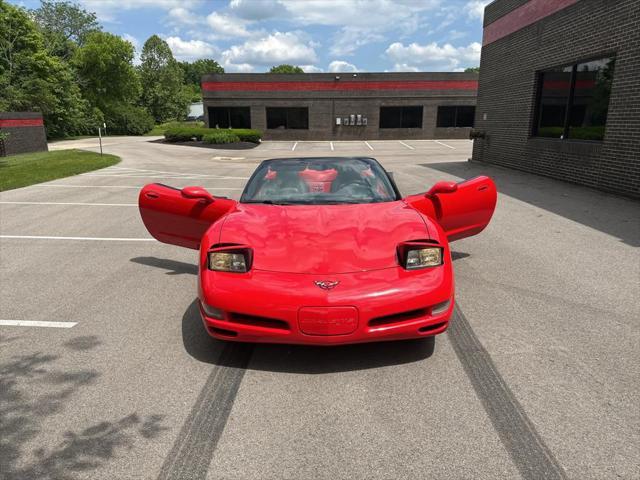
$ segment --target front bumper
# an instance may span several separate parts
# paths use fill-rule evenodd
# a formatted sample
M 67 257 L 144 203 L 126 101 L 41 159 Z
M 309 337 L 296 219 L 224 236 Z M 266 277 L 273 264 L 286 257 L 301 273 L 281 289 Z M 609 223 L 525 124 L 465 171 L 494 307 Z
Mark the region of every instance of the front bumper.
M 407 271 L 399 267 L 366 272 L 326 275 L 299 274 L 253 270 L 245 274 L 226 273 L 201 270 L 199 280 L 199 306 L 205 327 L 210 335 L 216 338 L 243 342 L 330 345 L 419 338 L 435 335 L 445 331 L 453 310 L 453 279 L 451 266 L 449 261 L 440 267 L 415 271 Z M 224 312 L 221 319 L 208 316 L 203 309 L 203 302 Z M 323 290 L 314 282 L 327 280 L 340 282 L 333 289 Z M 442 309 L 435 314 L 433 306 Z

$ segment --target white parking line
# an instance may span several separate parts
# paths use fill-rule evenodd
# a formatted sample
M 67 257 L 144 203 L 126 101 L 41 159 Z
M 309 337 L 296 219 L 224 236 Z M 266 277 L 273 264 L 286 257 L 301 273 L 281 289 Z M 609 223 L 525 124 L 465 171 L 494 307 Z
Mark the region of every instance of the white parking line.
M 156 242 L 155 238 L 128 238 L 106 237 L 73 237 L 51 236 L 39 236 L 17 235 L 0 235 L 0 238 L 9 239 L 33 239 L 56 240 L 67 240 L 90 241 L 120 241 L 127 242 L 125 241 L 144 242 Z
M 298 144 L 298 142 L 295 142 L 291 149 L 291 151 L 295 151 L 295 149 Z
M 8 326 L 31 327 L 37 327 L 60 328 L 71 328 L 78 324 L 75 322 L 68 322 L 46 321 L 38 321 L 16 320 L 0 320 L 0 326 Z
M 373 151 L 375 149 L 366 141 L 364 141 L 365 145 L 371 150 Z
M 334 146 L 333 142 L 328 142 L 330 143 L 330 147 L 331 151 L 334 151 Z
M 183 175 L 198 176 L 202 176 L 205 174 L 201 174 L 186 172 L 176 172 L 160 171 L 148 169 L 138 169 L 126 167 L 121 167 L 113 166 L 108 168 L 109 170 L 113 169 L 122 170 L 124 174 L 126 171 L 147 172 L 151 173 L 168 174 Z M 244 158 L 243 156 L 238 158 Z
M 447 147 L 451 149 L 455 149 L 455 147 L 449 145 L 436 140 L 434 140 L 434 142 L 440 145 Z
M 65 202 L 30 202 L 8 201 L 0 201 L 0 204 L 28 205 L 60 205 L 83 206 L 132 206 L 137 207 L 137 204 L 110 203 L 87 203 Z
M 407 144 L 402 141 L 399 141 L 399 143 L 403 145 L 409 149 L 413 150 L 416 148 Z

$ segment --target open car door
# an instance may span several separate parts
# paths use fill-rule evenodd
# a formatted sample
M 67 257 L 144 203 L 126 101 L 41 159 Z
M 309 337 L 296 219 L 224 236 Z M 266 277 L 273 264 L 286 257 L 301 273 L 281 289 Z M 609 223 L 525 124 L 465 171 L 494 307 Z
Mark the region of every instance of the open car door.
M 493 215 L 497 198 L 497 189 L 491 178 L 485 176 L 481 176 L 461 183 L 449 182 L 438 182 L 430 191 L 425 194 L 412 195 L 405 198 L 406 202 L 417 210 L 438 222 L 446 233 L 448 240 L 452 241 L 478 234 L 487 226 Z
M 139 209 L 144 224 L 151 235 L 159 241 L 193 249 L 198 249 L 203 235 L 212 224 L 235 206 L 237 202 L 229 198 L 214 197 L 201 187 L 186 187 L 181 190 L 161 184 L 149 184 L 141 189 L 139 196 Z

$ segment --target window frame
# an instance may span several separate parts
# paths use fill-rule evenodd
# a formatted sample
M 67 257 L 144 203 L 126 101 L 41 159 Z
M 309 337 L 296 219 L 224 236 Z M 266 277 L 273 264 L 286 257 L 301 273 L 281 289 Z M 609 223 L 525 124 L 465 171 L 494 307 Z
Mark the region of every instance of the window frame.
M 591 142 L 602 143 L 604 140 L 604 133 L 602 139 L 598 140 L 589 139 L 571 138 L 569 134 L 571 127 L 571 114 L 573 106 L 578 65 L 595 61 L 606 59 L 610 59 L 617 60 L 617 55 L 615 51 L 610 51 L 597 55 L 579 59 L 547 67 L 543 69 L 535 71 L 535 83 L 533 116 L 529 133 L 530 138 L 535 138 L 556 141 Z M 567 102 L 565 106 L 565 117 L 563 123 L 563 132 L 561 138 L 547 137 L 538 135 L 541 110 L 541 99 L 543 91 L 543 84 L 544 74 L 563 67 L 571 67 L 570 85 Z M 606 109 L 608 114 L 610 103 L 610 98 Z M 603 129 L 606 133 L 606 121 Z M 615 64 L 613 75 L 615 76 Z
M 269 110 L 285 110 L 285 126 L 283 130 L 309 130 L 309 106 L 265 106 L 265 125 L 267 130 L 280 130 L 280 127 L 272 128 L 269 127 Z M 300 110 L 305 110 L 306 114 L 306 126 L 301 128 L 289 126 L 289 110 L 293 109 Z
M 476 105 L 470 105 L 466 104 L 464 105 L 438 105 L 436 112 L 436 128 L 473 128 L 475 123 L 475 113 Z M 473 120 L 472 125 L 468 126 L 458 126 L 459 108 L 474 108 L 473 116 Z M 449 108 L 454 109 L 453 125 L 449 126 L 443 126 L 439 124 L 440 114 L 440 108 Z
M 379 105 L 379 117 L 378 128 L 383 130 L 392 129 L 424 129 L 424 105 Z M 400 109 L 400 115 L 399 126 L 382 126 L 382 109 Z M 403 126 L 404 114 L 404 109 L 408 109 L 411 108 L 420 108 L 419 126 L 411 127 Z
M 211 105 L 207 107 L 207 112 L 208 120 L 210 128 L 216 128 L 216 127 L 211 114 L 213 110 L 218 109 L 226 109 L 226 113 L 228 126 L 226 127 L 218 127 L 221 129 L 251 129 L 251 106 L 227 106 Z M 239 109 L 248 110 L 248 126 L 233 126 L 231 122 L 232 115 L 231 112 L 232 109 Z

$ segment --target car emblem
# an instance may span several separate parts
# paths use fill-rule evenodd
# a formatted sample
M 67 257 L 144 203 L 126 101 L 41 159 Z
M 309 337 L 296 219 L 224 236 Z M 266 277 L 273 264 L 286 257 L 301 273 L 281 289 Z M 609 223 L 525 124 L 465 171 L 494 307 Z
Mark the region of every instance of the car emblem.
M 314 281 L 315 284 L 322 289 L 327 290 L 333 289 L 335 287 L 339 284 L 339 281 Z

